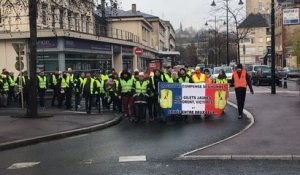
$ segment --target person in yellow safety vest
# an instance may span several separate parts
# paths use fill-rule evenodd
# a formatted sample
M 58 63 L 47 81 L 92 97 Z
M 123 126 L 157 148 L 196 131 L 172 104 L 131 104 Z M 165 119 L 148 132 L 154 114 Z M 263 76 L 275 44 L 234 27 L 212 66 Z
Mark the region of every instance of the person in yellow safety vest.
M 82 72 L 79 77 L 79 74 L 78 77 L 74 80 L 74 84 L 75 98 L 75 110 L 77 111 L 80 106 L 81 98 L 82 98 L 81 95 L 81 91 L 82 93 L 81 87 L 85 78 L 85 74 L 86 73 Z
M 115 92 L 116 92 L 116 84 L 113 78 L 114 78 L 113 75 L 110 75 L 108 80 L 105 83 L 105 88 L 108 93 L 109 97 L 108 103 L 107 105 L 110 110 L 110 105 L 113 104 L 113 111 L 117 110 L 116 109 L 116 100 L 117 96 Z
M 57 70 L 54 72 L 53 72 L 50 78 L 50 86 L 52 90 L 53 88 L 53 96 L 51 101 L 51 105 L 52 107 L 55 106 L 55 100 L 59 101 L 59 97 L 60 91 L 59 93 L 60 88 L 58 84 L 58 81 L 60 77 L 59 78 L 60 74 L 58 73 L 61 73 Z
M 99 73 L 95 73 L 94 80 L 95 78 L 95 82 L 97 86 L 97 90 L 96 88 L 94 96 L 96 100 L 95 99 L 95 104 L 98 109 L 99 114 L 101 111 L 101 92 L 103 88 L 102 87 L 102 81 L 100 77 Z
M 68 84 L 68 88 L 67 86 L 65 93 L 66 99 L 65 105 L 66 103 L 66 109 L 71 109 L 72 107 L 72 97 L 73 93 L 74 81 L 74 77 L 73 70 L 70 68 L 68 68 L 67 71 L 67 78 L 66 80 Z
M 149 85 L 149 81 L 145 80 L 144 73 L 142 72 L 140 72 L 136 81 L 132 86 L 132 93 L 134 98 L 135 110 L 136 115 L 135 120 L 135 122 L 139 122 L 146 117 L 146 113 L 147 99 L 149 96 L 150 89 Z
M 0 82 L 0 90 L 1 96 L 0 101 L 1 99 L 0 104 L 0 106 L 3 107 L 7 107 L 7 101 L 9 89 L 9 81 L 7 77 L 7 73 L 3 72 L 1 75 Z
M 183 68 L 182 67 L 179 71 L 179 77 L 178 77 L 176 82 L 181 83 L 179 84 L 186 83 L 191 83 L 192 82 L 190 76 L 187 74 L 185 69 Z
M 131 74 L 128 71 L 124 70 L 121 74 L 121 76 L 119 82 L 118 93 L 118 97 L 121 101 L 122 99 L 122 112 L 125 118 L 127 118 L 131 120 L 134 116 L 133 98 L 131 92 L 134 81 Z
M 85 99 L 86 110 L 87 114 L 89 114 L 91 113 L 91 109 L 93 101 L 93 99 L 95 92 L 97 88 L 97 85 L 94 79 L 92 78 L 91 73 L 87 73 L 85 78 L 82 84 L 82 92 L 83 96 Z
M 8 101 L 8 105 L 12 104 L 14 100 L 15 102 L 17 101 L 16 98 L 16 80 L 14 76 L 14 73 L 12 72 L 10 72 L 8 78 L 9 82 L 9 86 Z
M 23 99 L 26 106 L 28 104 L 29 92 L 29 82 L 30 84 L 29 80 L 28 73 L 27 71 L 23 71 L 25 72 L 21 72 L 16 81 L 18 85 L 19 93 L 19 102 L 21 102 L 21 89 L 23 94 Z
M 163 72 L 164 82 L 173 83 L 174 83 L 174 81 L 172 73 L 173 71 L 171 66 L 167 66 L 166 69 L 166 71 L 168 72 L 164 73 Z
M 233 79 L 232 81 L 234 84 L 236 96 L 238 108 L 238 119 L 242 119 L 243 117 L 243 111 L 245 102 L 247 86 L 248 85 L 250 89 L 251 94 L 253 94 L 254 93 L 250 79 L 250 76 L 248 75 L 246 70 L 244 69 L 243 68 L 242 64 L 238 64 L 233 74 Z
M 196 67 L 194 74 L 192 75 L 192 79 L 193 83 L 205 83 L 205 74 L 201 73 L 200 67 Z
M 118 97 L 118 93 L 119 85 L 120 81 L 118 73 L 114 73 L 113 75 L 113 79 L 115 83 L 116 86 L 115 91 L 115 96 L 116 94 L 115 99 L 116 107 L 117 107 L 116 111 L 119 113 L 123 112 L 122 111 L 122 103 L 120 99 Z
M 47 91 L 47 77 L 45 75 L 44 71 L 40 71 L 39 75 L 37 77 L 38 95 L 39 94 L 40 107 L 44 108 L 45 106 L 45 98 L 44 100 L 46 89 Z
M 67 72 L 63 72 L 63 75 L 59 78 L 58 82 L 59 90 L 59 99 L 58 108 L 61 108 L 62 106 L 62 104 L 66 97 L 66 92 L 69 87 L 69 84 Z
M 164 77 L 159 69 L 155 69 L 154 71 L 154 75 L 152 76 L 150 76 L 150 80 L 149 85 L 150 85 L 150 89 L 153 95 L 149 98 L 148 102 L 149 116 L 150 120 L 160 119 L 160 106 L 158 102 L 158 87 L 160 82 L 163 82 Z
M 220 84 L 227 84 L 228 82 L 228 81 L 225 71 L 222 69 L 220 69 L 218 77 L 215 79 L 215 83 Z

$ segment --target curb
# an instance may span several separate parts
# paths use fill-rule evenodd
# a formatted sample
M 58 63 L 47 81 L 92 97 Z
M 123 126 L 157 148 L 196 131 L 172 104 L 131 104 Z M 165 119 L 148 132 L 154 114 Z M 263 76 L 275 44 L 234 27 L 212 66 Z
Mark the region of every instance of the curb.
M 250 121 L 250 123 L 242 130 L 236 134 L 233 135 L 229 137 L 216 142 L 211 144 L 197 149 L 183 154 L 176 158 L 174 159 L 177 160 L 238 160 L 239 157 L 244 159 L 240 159 L 243 160 L 246 158 L 249 159 L 249 156 L 241 157 L 243 156 L 224 155 L 199 155 L 195 156 L 191 155 L 190 154 L 215 146 L 232 139 L 242 134 L 250 128 L 252 127 L 255 122 L 254 116 L 247 110 L 245 108 L 243 112 Z M 228 100 L 228 104 L 233 107 L 237 109 L 237 105 L 229 101 Z M 257 155 L 256 157 L 258 157 Z M 233 159 L 234 158 L 236 159 Z
M 25 139 L 17 140 L 10 142 L 1 143 L 0 146 L 0 151 L 26 146 L 36 144 L 42 142 L 60 139 L 82 134 L 89 133 L 95 131 L 104 129 L 112 126 L 118 124 L 121 120 L 122 118 L 119 116 L 115 114 L 114 113 L 115 117 L 111 120 L 100 124 L 97 124 L 95 125 L 72 130 L 60 132 L 52 134 L 41 136 Z

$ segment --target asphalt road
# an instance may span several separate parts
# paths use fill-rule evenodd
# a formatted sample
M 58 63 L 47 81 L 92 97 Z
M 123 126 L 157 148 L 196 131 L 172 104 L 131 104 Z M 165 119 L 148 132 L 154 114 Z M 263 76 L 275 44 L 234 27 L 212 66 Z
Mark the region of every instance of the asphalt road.
M 86 135 L 55 141 L 43 143 L 7 151 L 0 152 L 0 175 L 18 174 L 23 175 L 59 175 L 72 174 L 72 175 L 91 174 L 195 174 L 273 174 L 297 174 L 300 169 L 299 162 L 277 161 L 180 161 L 174 160 L 178 155 L 209 144 L 232 135 L 242 129 L 247 124 L 246 120 L 237 120 L 235 116 L 231 115 L 227 115 L 221 118 L 206 121 L 196 120 L 191 120 L 187 122 L 178 121 L 165 125 L 157 123 L 145 124 L 133 124 L 128 121 L 124 121 L 119 125 L 97 132 Z M 146 156 L 146 161 L 142 162 L 131 162 L 119 163 L 120 156 L 138 156 L 140 155 Z M 39 164 L 29 168 L 17 169 L 7 169 L 13 164 L 23 162 L 37 162 Z M 237 112 L 232 108 L 227 108 L 226 114 L 232 114 Z

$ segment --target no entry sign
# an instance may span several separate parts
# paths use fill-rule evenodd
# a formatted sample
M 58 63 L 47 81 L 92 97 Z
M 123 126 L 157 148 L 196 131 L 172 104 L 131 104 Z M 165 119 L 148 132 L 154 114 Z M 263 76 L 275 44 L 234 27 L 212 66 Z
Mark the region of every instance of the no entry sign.
M 143 49 L 139 48 L 137 48 L 135 49 L 135 53 L 138 57 L 139 56 L 143 55 Z

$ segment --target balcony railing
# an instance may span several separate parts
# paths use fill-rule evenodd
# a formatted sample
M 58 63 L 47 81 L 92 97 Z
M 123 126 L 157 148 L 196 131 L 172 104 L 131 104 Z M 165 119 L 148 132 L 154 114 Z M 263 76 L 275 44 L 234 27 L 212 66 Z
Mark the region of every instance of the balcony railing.
M 57 20 L 53 21 L 49 19 L 45 21 L 41 16 L 37 20 L 37 28 L 38 32 L 45 30 L 52 30 L 55 35 L 56 31 L 62 30 L 66 32 L 75 32 L 110 38 L 139 43 L 140 43 L 140 38 L 136 35 L 130 32 L 124 30 L 113 28 L 96 23 L 89 20 L 85 20 L 81 21 L 77 18 L 68 17 L 68 19 L 59 21 Z M 29 16 L 15 16 L 5 17 L 1 16 L 0 27 L 0 33 L 14 33 L 29 32 Z

